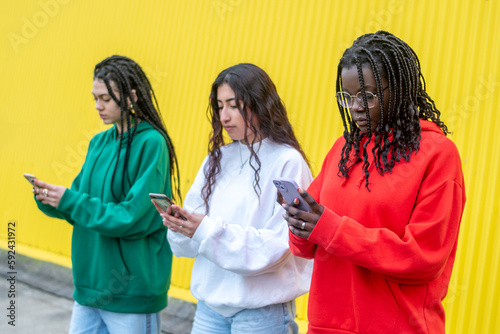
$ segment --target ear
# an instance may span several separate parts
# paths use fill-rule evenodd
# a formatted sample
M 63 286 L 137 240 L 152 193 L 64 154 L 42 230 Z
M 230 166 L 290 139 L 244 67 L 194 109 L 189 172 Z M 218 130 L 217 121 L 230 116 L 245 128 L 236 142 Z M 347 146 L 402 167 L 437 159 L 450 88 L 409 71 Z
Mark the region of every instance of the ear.
M 133 89 L 131 91 L 131 96 L 135 104 L 136 101 L 137 103 L 137 96 L 136 91 L 137 90 Z M 127 100 L 129 106 L 131 103 L 130 99 Z

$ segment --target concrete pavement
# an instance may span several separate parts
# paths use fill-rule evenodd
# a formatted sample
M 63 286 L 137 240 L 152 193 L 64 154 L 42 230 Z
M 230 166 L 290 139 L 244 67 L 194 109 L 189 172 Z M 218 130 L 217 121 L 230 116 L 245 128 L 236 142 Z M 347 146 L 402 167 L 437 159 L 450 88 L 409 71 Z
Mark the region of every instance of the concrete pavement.
M 0 334 L 63 334 L 68 332 L 73 302 L 72 296 L 73 286 L 71 270 L 61 266 L 27 257 L 16 253 L 16 263 L 15 274 L 12 274 L 7 265 L 7 251 L 0 249 L 0 311 Z M 162 311 L 162 333 L 169 334 L 189 334 L 192 326 L 192 321 L 196 308 L 194 304 L 169 297 L 168 307 Z

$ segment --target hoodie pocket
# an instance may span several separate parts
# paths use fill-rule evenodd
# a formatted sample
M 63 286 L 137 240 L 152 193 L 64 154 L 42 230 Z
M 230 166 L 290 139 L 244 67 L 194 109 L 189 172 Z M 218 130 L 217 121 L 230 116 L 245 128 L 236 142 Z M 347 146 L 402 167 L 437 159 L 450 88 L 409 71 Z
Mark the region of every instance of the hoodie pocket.
M 391 320 L 395 323 L 400 309 L 389 283 L 385 278 L 379 275 L 372 272 L 373 281 L 381 301 L 385 308 Z

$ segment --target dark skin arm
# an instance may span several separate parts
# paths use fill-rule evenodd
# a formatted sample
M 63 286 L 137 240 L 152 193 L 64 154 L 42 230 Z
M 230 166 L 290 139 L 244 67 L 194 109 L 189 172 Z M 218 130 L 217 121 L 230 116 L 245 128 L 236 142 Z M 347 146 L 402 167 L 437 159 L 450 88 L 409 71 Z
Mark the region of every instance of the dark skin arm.
M 295 199 L 292 205 L 286 203 L 278 191 L 278 202 L 282 205 L 286 212 L 283 218 L 287 221 L 290 231 L 297 236 L 307 239 L 313 230 L 321 216 L 325 208 L 319 204 L 305 191 L 299 188 L 299 193 L 304 201 L 308 203 L 312 210 L 310 213 L 299 209 L 296 207 L 299 203 L 299 199 Z M 304 221 L 305 223 L 303 230 L 302 228 Z

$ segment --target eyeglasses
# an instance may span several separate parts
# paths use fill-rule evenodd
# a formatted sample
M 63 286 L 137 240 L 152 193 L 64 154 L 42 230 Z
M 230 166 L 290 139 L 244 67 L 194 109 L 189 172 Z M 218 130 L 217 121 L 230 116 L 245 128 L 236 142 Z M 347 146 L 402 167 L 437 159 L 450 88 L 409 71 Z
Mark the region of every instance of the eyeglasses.
M 346 108 L 352 108 L 354 104 L 354 99 L 357 99 L 359 105 L 364 105 L 362 92 L 361 91 L 359 92 L 355 95 L 350 95 L 349 93 L 342 91 L 336 93 L 336 95 L 338 103 L 342 106 Z M 372 108 L 375 106 L 377 95 L 372 93 L 373 92 L 365 91 L 368 108 Z M 388 86 L 383 89 L 384 90 L 388 88 Z

